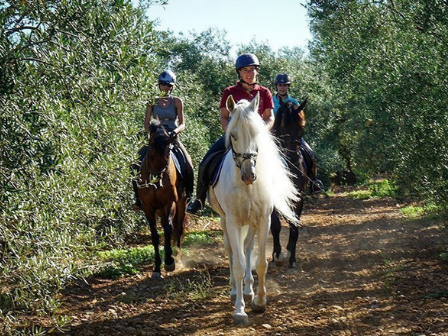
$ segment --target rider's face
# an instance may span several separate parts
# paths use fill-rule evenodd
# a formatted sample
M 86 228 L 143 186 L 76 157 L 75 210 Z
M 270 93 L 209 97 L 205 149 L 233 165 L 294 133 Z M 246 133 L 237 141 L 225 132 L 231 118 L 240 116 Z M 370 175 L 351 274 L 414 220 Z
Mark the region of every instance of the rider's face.
M 250 84 L 255 83 L 256 81 L 258 72 L 256 67 L 254 66 L 248 66 L 240 69 L 239 72 L 240 78 L 241 78 L 246 82 Z
M 288 93 L 289 85 L 287 84 L 277 84 L 277 92 L 281 95 L 286 95 Z

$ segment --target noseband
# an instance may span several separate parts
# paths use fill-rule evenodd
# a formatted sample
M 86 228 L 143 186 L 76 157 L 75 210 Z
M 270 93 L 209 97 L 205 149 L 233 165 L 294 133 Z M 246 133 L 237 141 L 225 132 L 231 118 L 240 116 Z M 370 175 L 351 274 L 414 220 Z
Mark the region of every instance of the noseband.
M 238 167 L 240 170 L 242 165 L 245 160 L 253 160 L 254 162 L 254 166 L 256 163 L 256 158 L 258 155 L 258 150 L 254 153 L 239 153 L 235 151 L 233 146 L 232 139 L 234 137 L 231 133 L 230 136 L 229 141 L 232 152 L 232 156 L 237 167 Z M 242 158 L 241 162 L 240 162 L 239 158 Z

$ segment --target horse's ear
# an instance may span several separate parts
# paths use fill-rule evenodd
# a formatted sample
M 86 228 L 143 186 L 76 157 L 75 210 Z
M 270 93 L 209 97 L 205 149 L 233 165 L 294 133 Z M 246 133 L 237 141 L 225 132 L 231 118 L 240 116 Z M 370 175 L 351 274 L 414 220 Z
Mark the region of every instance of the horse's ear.
M 249 106 L 251 107 L 253 111 L 258 112 L 258 105 L 260 105 L 260 92 L 257 92 L 257 94 L 254 99 L 251 100 L 253 101 L 251 101 Z
M 307 98 L 299 105 L 298 110 L 299 111 L 305 110 L 303 109 L 306 107 L 307 103 Z
M 298 116 L 299 114 L 300 123 L 300 125 L 303 129 L 306 125 L 306 119 L 305 114 L 303 109 L 299 112 Z
M 226 101 L 226 107 L 228 111 L 232 112 L 235 108 L 235 102 L 232 95 L 229 95 Z
M 306 119 L 304 109 L 307 103 L 307 98 L 305 98 L 305 99 L 300 105 L 298 109 L 299 113 L 300 123 L 300 125 L 303 129 L 306 125 Z

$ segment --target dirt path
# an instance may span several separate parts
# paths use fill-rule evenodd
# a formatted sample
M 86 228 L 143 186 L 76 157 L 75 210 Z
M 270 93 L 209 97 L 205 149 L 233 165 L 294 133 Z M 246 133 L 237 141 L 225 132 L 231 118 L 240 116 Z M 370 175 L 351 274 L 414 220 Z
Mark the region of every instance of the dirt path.
M 304 214 L 297 256 L 299 265 L 294 269 L 269 267 L 268 276 L 268 307 L 264 314 L 254 314 L 248 310 L 250 325 L 246 327 L 234 327 L 231 316 L 233 309 L 228 296 L 228 267 L 218 232 L 216 244 L 193 248 L 184 257 L 185 268 L 165 277 L 160 283 L 152 279 L 149 266 L 141 275 L 114 280 L 92 279 L 90 283 L 72 287 L 61 298 L 63 305 L 61 313 L 71 316 L 71 326 L 66 335 L 294 335 L 448 335 L 448 286 L 446 282 L 448 267 L 438 256 L 448 245 L 445 232 L 436 220 L 409 220 L 400 215 L 399 208 L 392 200 L 352 200 L 343 193 L 326 198 L 308 200 Z M 205 222 L 198 222 L 189 229 L 197 230 L 205 226 Z M 211 224 L 206 229 L 218 230 L 218 226 Z M 286 240 L 287 230 L 283 229 L 281 238 Z M 210 293 L 204 298 L 200 298 L 203 293 Z

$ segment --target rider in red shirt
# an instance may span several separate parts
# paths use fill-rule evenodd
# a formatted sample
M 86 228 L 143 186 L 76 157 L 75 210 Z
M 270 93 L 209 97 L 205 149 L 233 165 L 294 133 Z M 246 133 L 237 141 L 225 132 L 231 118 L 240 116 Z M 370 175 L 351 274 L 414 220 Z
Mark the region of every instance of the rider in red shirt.
M 227 96 L 232 95 L 235 102 L 244 99 L 251 101 L 259 92 L 260 96 L 259 113 L 269 129 L 274 125 L 274 117 L 273 110 L 274 106 L 271 92 L 267 88 L 257 84 L 257 79 L 259 68 L 259 62 L 257 57 L 253 54 L 242 54 L 236 59 L 235 68 L 238 75 L 239 79 L 235 85 L 226 88 L 223 93 L 220 104 L 220 122 L 224 133 L 230 120 L 230 112 L 226 107 Z M 222 135 L 209 150 L 204 157 L 200 165 L 199 169 L 196 192 L 197 196 L 195 201 L 190 203 L 186 211 L 187 213 L 194 214 L 203 209 L 205 201 L 207 189 L 210 182 L 206 175 L 202 172 L 203 164 L 212 154 L 225 150 L 225 135 Z

